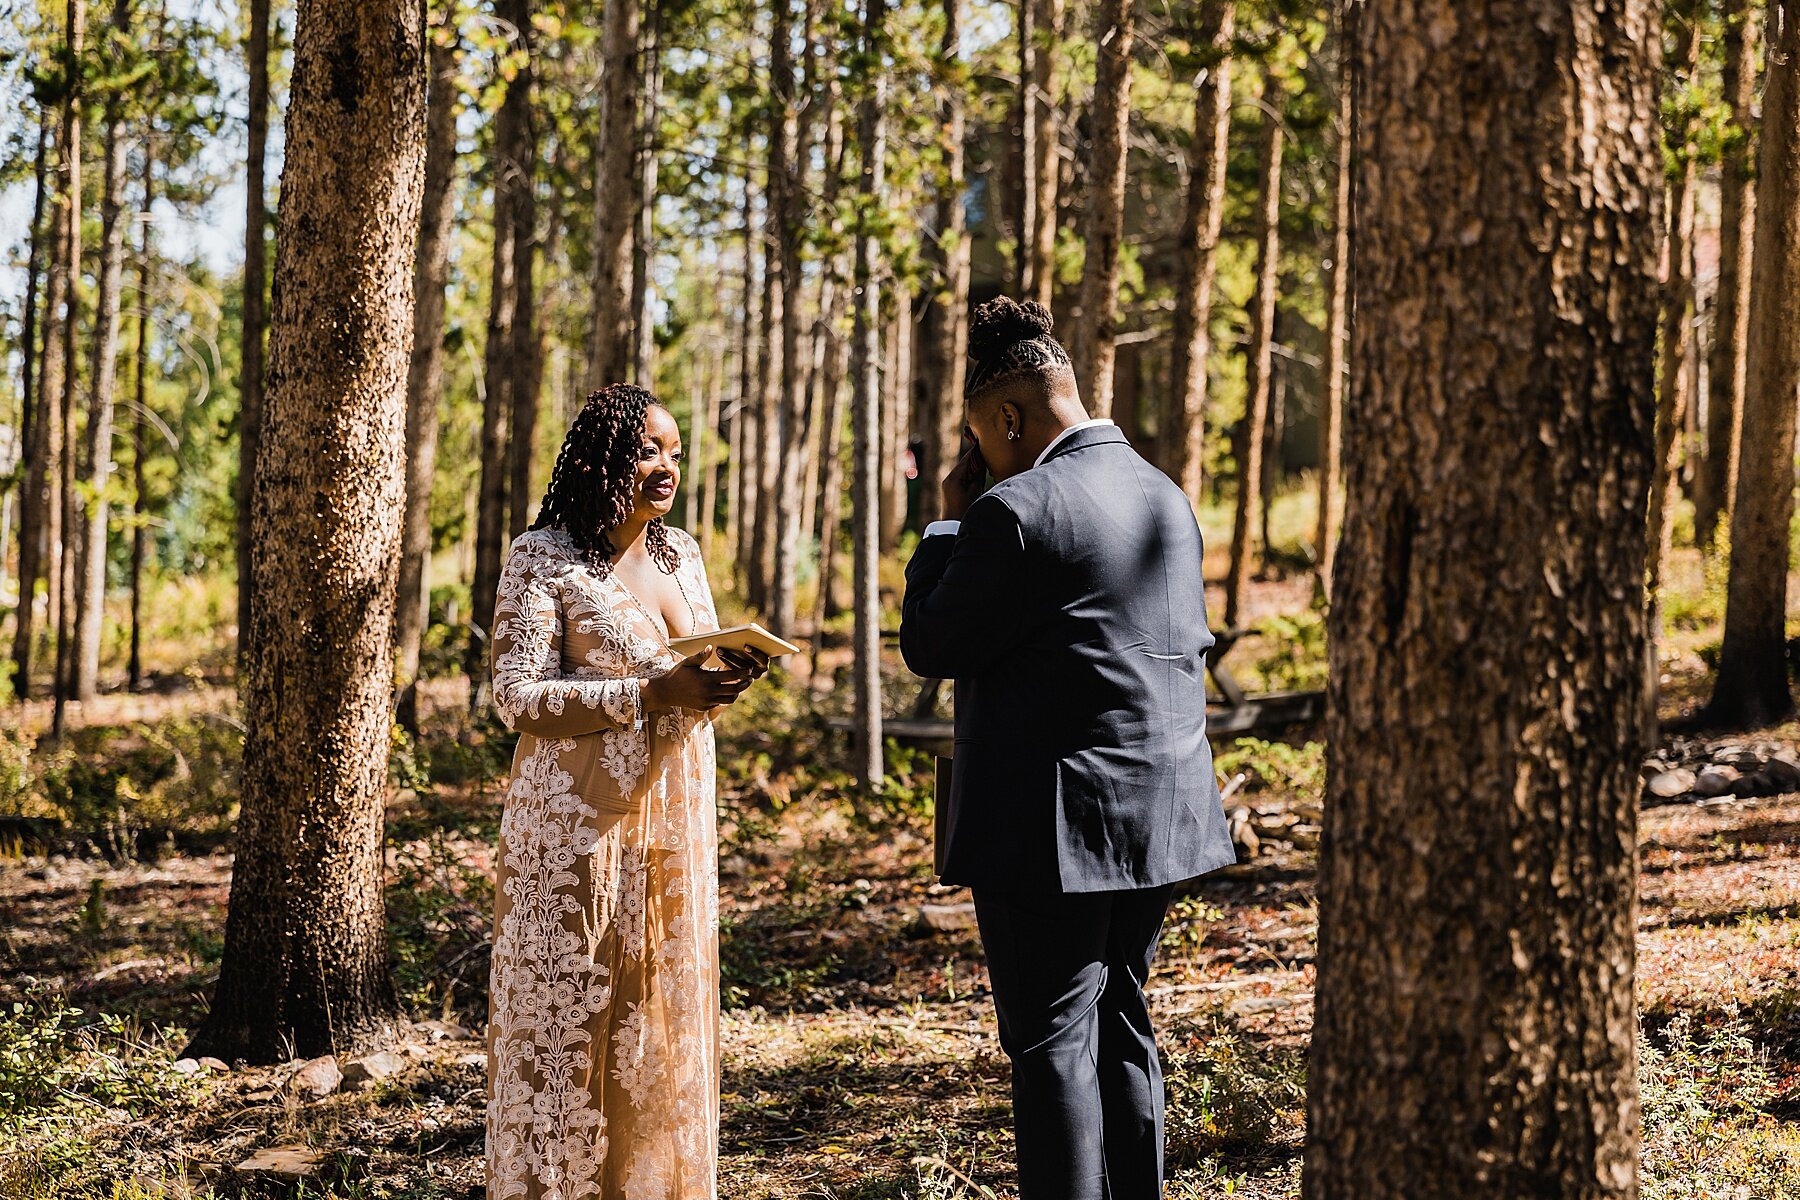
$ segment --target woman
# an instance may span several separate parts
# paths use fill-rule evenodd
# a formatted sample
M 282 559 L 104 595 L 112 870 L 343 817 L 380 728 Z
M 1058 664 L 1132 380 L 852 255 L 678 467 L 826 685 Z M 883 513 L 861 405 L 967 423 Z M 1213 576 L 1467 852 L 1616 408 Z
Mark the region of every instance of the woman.
M 493 700 L 505 724 L 519 733 L 502 819 L 490 992 L 487 1193 L 492 1200 L 685 1200 L 715 1197 L 719 1091 L 715 762 L 710 710 L 733 701 L 766 667 L 766 660 L 734 659 L 724 671 L 702 667 L 705 653 L 679 661 L 668 641 L 719 627 L 704 567 L 693 538 L 664 524 L 680 480 L 680 436 L 673 418 L 643 389 L 615 384 L 591 395 L 565 437 L 537 522 L 514 542 L 497 591 L 492 642 Z

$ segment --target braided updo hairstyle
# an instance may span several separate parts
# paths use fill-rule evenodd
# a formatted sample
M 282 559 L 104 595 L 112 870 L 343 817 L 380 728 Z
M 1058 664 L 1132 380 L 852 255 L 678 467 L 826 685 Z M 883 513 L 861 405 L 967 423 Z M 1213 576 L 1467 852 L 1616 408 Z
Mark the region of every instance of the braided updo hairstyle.
M 969 362 L 965 377 L 965 394 L 970 397 L 989 388 L 1019 379 L 1034 379 L 1045 382 L 1060 372 L 1073 370 L 1069 355 L 1052 334 L 1053 319 L 1048 309 L 1033 300 L 1020 304 L 1002 295 L 977 307 L 971 319 L 968 340 Z
M 615 383 L 591 393 L 570 426 L 560 450 L 533 529 L 561 528 L 597 571 L 618 554 L 607 533 L 624 522 L 635 508 L 637 487 L 636 470 L 649 408 L 658 403 L 648 391 L 632 385 Z M 656 517 L 648 526 L 645 543 L 650 556 L 664 572 L 674 574 L 679 564 L 679 553 L 670 542 L 665 521 Z

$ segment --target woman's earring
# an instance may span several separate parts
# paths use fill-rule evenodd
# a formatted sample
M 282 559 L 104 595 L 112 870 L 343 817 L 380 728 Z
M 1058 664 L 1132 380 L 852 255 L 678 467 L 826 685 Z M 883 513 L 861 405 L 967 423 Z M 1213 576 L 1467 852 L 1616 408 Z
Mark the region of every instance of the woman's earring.
M 1009 441 L 1017 441 L 1020 437 L 1019 431 L 1015 429 L 1009 429 L 1007 433 L 1007 437 Z

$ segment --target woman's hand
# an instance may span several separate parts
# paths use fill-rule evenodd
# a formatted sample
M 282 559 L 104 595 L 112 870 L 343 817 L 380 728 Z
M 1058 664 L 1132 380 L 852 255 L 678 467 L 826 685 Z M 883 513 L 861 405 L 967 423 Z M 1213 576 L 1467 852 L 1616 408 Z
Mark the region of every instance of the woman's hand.
M 731 669 L 748 673 L 753 681 L 762 677 L 769 671 L 770 659 L 768 655 L 755 647 L 748 646 L 741 648 L 721 648 L 718 652 L 720 659 Z
M 643 692 L 645 706 L 652 710 L 678 708 L 702 711 L 732 703 L 755 679 L 747 669 L 712 670 L 702 665 L 712 652 L 712 647 L 708 646 L 683 661 L 666 674 L 646 681 Z

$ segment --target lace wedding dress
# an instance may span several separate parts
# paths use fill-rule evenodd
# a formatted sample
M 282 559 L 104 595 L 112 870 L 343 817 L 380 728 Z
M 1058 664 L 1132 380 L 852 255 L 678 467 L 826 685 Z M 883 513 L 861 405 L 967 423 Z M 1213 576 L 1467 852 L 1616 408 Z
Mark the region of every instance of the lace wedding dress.
M 490 1200 L 713 1200 L 719 1128 L 717 896 L 714 739 L 707 715 L 683 710 L 645 712 L 641 684 L 676 664 L 662 627 L 604 565 L 596 572 L 563 530 L 530 530 L 515 540 L 498 588 L 492 644 L 493 699 L 507 727 L 519 731 L 501 826 L 488 1032 L 487 1193 Z M 694 539 L 670 529 L 681 562 L 677 575 L 700 630 L 718 627 L 711 593 Z

